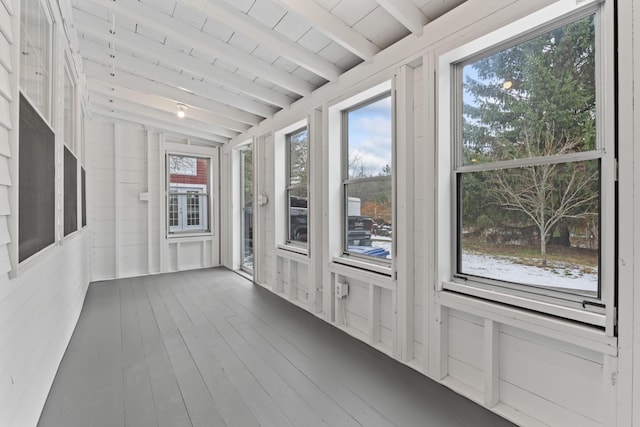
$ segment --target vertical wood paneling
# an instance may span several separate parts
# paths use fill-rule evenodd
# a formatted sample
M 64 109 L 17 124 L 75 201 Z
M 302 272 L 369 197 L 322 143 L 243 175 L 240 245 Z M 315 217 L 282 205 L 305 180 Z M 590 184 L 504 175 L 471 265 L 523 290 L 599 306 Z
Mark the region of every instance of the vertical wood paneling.
M 323 278 L 324 253 L 322 249 L 324 232 L 323 223 L 322 196 L 322 192 L 324 180 L 322 163 L 323 131 L 323 114 L 322 109 L 314 109 L 310 116 L 309 123 L 309 153 L 311 161 L 309 163 L 309 190 L 310 194 L 309 201 L 310 207 L 308 211 L 309 217 L 309 255 L 310 261 L 309 276 L 309 303 L 313 313 L 321 313 L 323 309 L 323 287 L 325 286 Z
M 484 368 L 485 372 L 484 391 L 484 402 L 488 407 L 492 407 L 496 405 L 500 399 L 499 392 L 499 374 L 500 360 L 499 325 L 495 322 L 488 319 L 484 321 Z
M 395 165 L 396 173 L 396 199 L 394 231 L 395 243 L 397 250 L 395 263 L 397 270 L 397 339 L 400 347 L 395 351 L 396 356 L 405 362 L 414 358 L 414 312 L 415 308 L 414 295 L 414 271 L 413 267 L 414 257 L 414 167 L 414 131 L 414 86 L 413 69 L 406 65 L 401 67 L 396 78 L 395 86 L 396 92 L 396 161 Z

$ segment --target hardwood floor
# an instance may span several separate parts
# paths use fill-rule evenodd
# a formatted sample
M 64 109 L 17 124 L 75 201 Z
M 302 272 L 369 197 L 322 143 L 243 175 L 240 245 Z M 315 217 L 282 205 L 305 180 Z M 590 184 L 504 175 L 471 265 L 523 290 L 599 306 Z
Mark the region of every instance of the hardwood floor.
M 196 426 L 432 426 L 436 427 L 483 426 L 499 427 L 511 424 L 468 400 L 435 383 L 228 270 L 210 269 L 90 284 L 81 317 L 57 374 L 39 423 L 41 427 Z

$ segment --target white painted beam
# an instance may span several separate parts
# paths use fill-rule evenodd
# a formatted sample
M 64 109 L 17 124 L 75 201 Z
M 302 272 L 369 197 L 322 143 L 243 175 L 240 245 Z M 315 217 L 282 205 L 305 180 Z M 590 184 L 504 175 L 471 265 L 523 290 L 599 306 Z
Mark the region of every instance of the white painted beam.
M 429 21 L 427 17 L 422 12 L 411 0 L 376 0 L 378 4 L 386 10 L 386 11 L 414 34 L 419 36 L 423 33 L 423 28 Z
M 222 0 L 182 0 L 183 3 L 199 11 L 214 20 L 223 23 L 240 33 L 255 40 L 260 44 L 278 53 L 290 61 L 323 78 L 330 81 L 335 81 L 341 72 L 339 68 L 332 63 L 318 56 L 274 30 L 245 14 Z
M 177 102 L 156 95 L 148 94 L 138 91 L 92 78 L 87 78 L 87 85 L 90 90 L 111 97 L 161 110 L 166 112 L 173 113 L 177 113 Z M 249 125 L 235 121 L 195 107 L 188 105 L 189 108 L 186 113 L 188 117 L 199 121 L 237 132 L 243 132 L 249 129 Z
M 194 137 L 205 141 L 209 141 L 214 145 L 227 142 L 214 135 L 194 129 L 168 124 L 156 119 L 140 116 L 130 113 L 124 113 L 99 104 L 91 104 L 91 109 L 94 117 L 100 116 L 116 122 L 123 122 L 136 124 L 143 127 L 165 133 L 166 132 L 181 136 Z
M 89 94 L 91 101 L 115 110 L 119 110 L 127 113 L 129 112 L 143 116 L 168 122 L 169 123 L 175 123 L 181 126 L 196 129 L 216 135 L 226 139 L 230 139 L 237 136 L 238 132 L 233 131 L 209 124 L 187 116 L 180 118 L 172 111 L 165 111 L 112 96 L 106 95 L 102 93 L 90 90 Z
M 163 13 L 152 7 L 138 1 L 117 2 L 111 1 L 87 0 L 112 12 L 135 20 L 139 23 L 160 32 L 169 38 L 186 46 L 221 59 L 242 69 L 255 73 L 264 79 L 300 95 L 309 95 L 312 89 L 311 84 L 251 55 L 191 26 L 185 24 Z
M 264 117 L 270 117 L 278 110 L 268 105 L 247 98 L 241 95 L 192 78 L 188 76 L 124 53 L 117 54 L 115 62 L 116 73 L 112 80 L 117 81 L 117 72 L 123 70 L 150 79 L 163 82 L 177 88 L 184 88 L 195 93 L 199 93 L 223 103 Z M 105 64 L 110 64 L 109 50 L 104 46 L 84 39 L 81 43 L 81 49 L 83 57 Z
M 82 11 L 76 9 L 75 15 L 76 21 L 75 28 L 83 33 L 88 34 L 103 41 L 115 43 L 115 49 L 124 48 L 135 53 L 159 58 L 162 63 L 178 69 L 182 69 L 194 75 L 198 75 L 210 81 L 214 81 L 220 85 L 232 88 L 254 98 L 285 109 L 292 103 L 292 99 L 281 93 L 221 68 L 186 53 L 182 52 L 120 27 L 116 29 L 115 34 L 110 33 L 111 26 L 109 22 Z
M 103 95 L 93 92 L 89 92 L 90 103 L 93 109 L 98 106 L 103 113 L 108 112 L 120 115 L 122 119 L 135 123 L 146 125 L 151 124 L 155 126 L 159 129 L 180 129 L 182 134 L 188 135 L 192 132 L 198 132 L 198 135 L 206 135 L 207 139 L 222 143 L 228 142 L 229 138 L 223 135 L 218 134 L 215 129 L 208 128 L 200 122 L 188 118 L 180 119 L 174 114 L 154 110 L 148 107 L 141 106 L 121 100 L 108 98 Z
M 200 108 L 230 119 L 251 125 L 257 125 L 262 119 L 262 117 L 236 108 L 227 106 L 213 100 L 192 92 L 187 91 L 181 88 L 177 88 L 133 74 L 122 71 L 118 71 L 118 77 L 115 81 L 119 86 L 154 94 L 179 102 Z M 114 79 L 109 76 L 110 68 L 102 64 L 89 60 L 84 60 L 84 71 L 88 77 L 111 83 Z
M 302 1 L 298 0 L 274 0 L 279 4 L 308 21 L 318 30 L 334 41 L 361 58 L 368 61 L 372 59 L 374 55 L 381 51 L 378 47 L 321 6 L 313 0 Z

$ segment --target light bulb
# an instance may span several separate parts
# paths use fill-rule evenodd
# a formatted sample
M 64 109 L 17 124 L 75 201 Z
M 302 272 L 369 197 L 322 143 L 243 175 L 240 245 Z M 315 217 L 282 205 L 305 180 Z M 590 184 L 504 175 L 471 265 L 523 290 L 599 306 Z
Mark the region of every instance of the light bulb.
M 187 106 L 181 103 L 178 103 L 177 106 L 178 111 L 177 112 L 177 116 L 180 118 L 184 118 L 185 116 L 185 111 L 187 110 Z

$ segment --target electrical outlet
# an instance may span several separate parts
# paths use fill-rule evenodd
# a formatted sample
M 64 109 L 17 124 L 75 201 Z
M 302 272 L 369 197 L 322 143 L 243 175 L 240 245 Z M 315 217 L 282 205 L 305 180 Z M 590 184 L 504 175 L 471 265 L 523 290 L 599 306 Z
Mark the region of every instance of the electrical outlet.
M 348 297 L 349 293 L 349 286 L 347 283 L 337 282 L 335 288 L 335 294 L 337 298 L 341 299 L 345 299 Z

